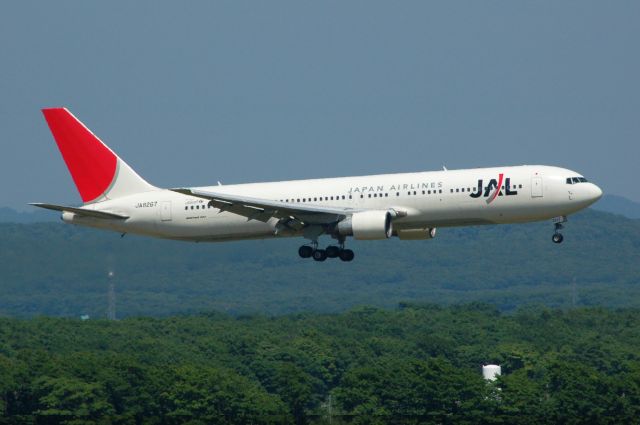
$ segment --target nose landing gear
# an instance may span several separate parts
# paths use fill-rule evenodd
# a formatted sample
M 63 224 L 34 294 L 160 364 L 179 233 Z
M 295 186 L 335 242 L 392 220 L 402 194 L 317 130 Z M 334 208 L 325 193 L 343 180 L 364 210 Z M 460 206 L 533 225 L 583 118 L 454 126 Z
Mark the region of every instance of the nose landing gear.
M 567 220 L 566 216 L 561 216 L 553 219 L 555 231 L 552 237 L 552 241 L 557 244 L 562 243 L 564 238 L 563 239 L 563 235 L 560 232 L 564 227 L 562 223 L 565 223 Z
M 560 233 L 554 233 L 552 237 L 552 241 L 555 243 L 561 243 L 563 240 L 563 235 Z

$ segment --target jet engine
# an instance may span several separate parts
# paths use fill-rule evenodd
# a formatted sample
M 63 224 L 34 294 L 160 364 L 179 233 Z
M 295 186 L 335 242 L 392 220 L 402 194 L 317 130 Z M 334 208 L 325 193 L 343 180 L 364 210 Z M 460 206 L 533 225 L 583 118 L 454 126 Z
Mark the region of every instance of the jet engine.
M 394 232 L 394 236 L 396 236 L 402 240 L 420 240 L 431 239 L 436 236 L 436 228 L 420 228 L 416 229 L 400 229 Z
M 337 229 L 340 236 L 352 236 L 356 239 L 363 240 L 368 240 L 385 239 L 391 237 L 393 233 L 392 224 L 392 216 L 391 211 L 379 210 L 366 211 L 358 212 L 338 223 Z

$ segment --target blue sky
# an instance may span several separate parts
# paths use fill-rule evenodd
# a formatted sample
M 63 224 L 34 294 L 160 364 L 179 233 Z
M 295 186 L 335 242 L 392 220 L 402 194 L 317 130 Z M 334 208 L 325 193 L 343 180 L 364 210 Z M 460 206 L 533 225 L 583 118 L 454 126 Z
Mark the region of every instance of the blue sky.
M 609 192 L 640 201 L 640 189 L 635 177 L 640 155 L 640 54 L 640 2 L 544 1 L 367 2 L 247 2 L 237 1 L 141 2 L 3 2 L 0 7 L 0 205 L 23 209 L 32 201 L 75 203 L 81 202 L 39 110 L 47 106 L 66 106 L 151 183 L 164 187 L 308 178 L 439 169 L 538 163 L 564 166 L 579 171 Z

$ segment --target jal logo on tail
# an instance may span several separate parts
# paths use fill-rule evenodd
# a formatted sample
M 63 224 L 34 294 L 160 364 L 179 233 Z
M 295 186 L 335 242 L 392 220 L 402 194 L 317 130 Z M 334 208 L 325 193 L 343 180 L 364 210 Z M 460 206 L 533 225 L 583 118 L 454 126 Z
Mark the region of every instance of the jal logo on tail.
M 490 179 L 487 185 L 483 187 L 484 181 L 480 178 L 474 192 L 469 195 L 470 197 L 475 198 L 483 197 L 488 198 L 485 203 L 490 204 L 499 196 L 506 196 L 517 195 L 517 191 L 511 189 L 510 178 L 504 178 L 504 174 L 500 173 L 497 180 L 495 179 Z M 504 195 L 503 192 L 503 182 L 504 184 Z

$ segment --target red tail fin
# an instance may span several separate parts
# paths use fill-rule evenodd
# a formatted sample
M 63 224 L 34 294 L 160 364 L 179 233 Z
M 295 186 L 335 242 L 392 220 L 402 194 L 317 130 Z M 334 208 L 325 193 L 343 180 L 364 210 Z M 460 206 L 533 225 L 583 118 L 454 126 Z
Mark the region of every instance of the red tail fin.
M 106 191 L 112 182 L 116 172 L 117 164 L 117 156 L 106 146 L 88 129 L 65 108 L 52 108 L 50 109 L 43 109 L 43 113 L 61 153 L 82 198 L 85 203 L 96 199 Z
M 65 108 L 48 108 L 42 110 L 46 120 L 84 203 L 99 200 L 103 196 L 112 198 L 142 191 L 155 189 L 139 176 L 81 122 Z

